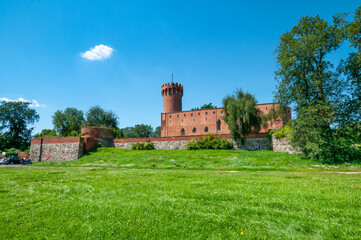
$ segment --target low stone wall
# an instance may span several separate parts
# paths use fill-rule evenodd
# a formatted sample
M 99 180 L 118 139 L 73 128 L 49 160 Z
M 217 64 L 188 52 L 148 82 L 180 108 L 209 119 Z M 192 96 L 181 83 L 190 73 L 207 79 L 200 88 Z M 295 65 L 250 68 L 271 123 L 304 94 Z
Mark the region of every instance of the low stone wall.
M 84 139 L 80 138 L 41 138 L 39 139 L 33 139 L 31 143 L 30 153 L 30 157 L 32 161 L 62 161 L 75 160 L 81 157 L 83 151 L 83 147 Z
M 271 145 L 271 141 L 266 138 L 251 138 L 246 140 L 245 144 L 237 143 L 231 139 L 227 139 L 234 144 L 234 149 L 255 150 L 265 150 L 270 149 Z M 177 140 L 176 138 L 168 140 L 168 138 L 157 138 L 158 141 L 154 140 L 150 139 L 154 145 L 155 149 L 165 149 L 163 150 L 172 149 L 185 149 L 187 142 L 196 138 L 194 137 L 178 137 L 181 138 L 190 138 L 186 140 Z M 127 149 L 131 149 L 132 144 L 139 142 L 145 142 L 149 139 L 141 138 L 137 139 L 114 139 L 114 147 L 118 148 Z M 159 140 L 164 140 L 160 142 Z
M 273 151 L 278 152 L 285 152 L 293 154 L 299 154 L 302 152 L 298 149 L 295 149 L 291 144 L 290 140 L 288 138 L 276 139 L 273 135 L 272 137 L 272 141 Z

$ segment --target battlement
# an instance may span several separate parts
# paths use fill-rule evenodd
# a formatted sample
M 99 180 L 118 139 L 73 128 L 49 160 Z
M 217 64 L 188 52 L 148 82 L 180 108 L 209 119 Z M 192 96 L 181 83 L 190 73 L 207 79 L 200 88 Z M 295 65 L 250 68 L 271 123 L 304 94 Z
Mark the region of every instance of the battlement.
M 178 95 L 183 96 L 183 85 L 178 83 L 173 83 L 167 83 L 162 85 L 161 88 L 161 92 L 163 97 L 166 96 Z

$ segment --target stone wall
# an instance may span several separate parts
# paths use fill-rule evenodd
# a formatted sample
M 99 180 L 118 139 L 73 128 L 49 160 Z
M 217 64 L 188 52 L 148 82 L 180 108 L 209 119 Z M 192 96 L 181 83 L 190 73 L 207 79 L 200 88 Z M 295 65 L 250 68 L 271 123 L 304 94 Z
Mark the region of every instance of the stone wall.
M 84 139 L 80 138 L 74 138 L 70 137 L 68 138 L 45 138 L 33 139 L 31 143 L 30 153 L 30 157 L 32 161 L 62 161 L 75 160 L 81 157 L 83 152 L 84 144 Z
M 273 135 L 272 137 L 272 141 L 273 151 L 278 152 L 285 152 L 293 154 L 298 154 L 302 152 L 298 149 L 295 149 L 291 144 L 290 140 L 288 138 L 276 139 Z
M 143 138 L 135 139 L 114 139 L 114 147 L 118 148 L 127 149 L 131 149 L 132 144 L 139 142 L 146 142 L 146 140 L 150 140 L 154 145 L 155 149 L 185 149 L 187 142 L 196 138 L 194 137 L 175 137 L 171 138 L 161 138 L 147 139 Z M 271 145 L 271 141 L 266 138 L 251 138 L 246 140 L 245 144 L 237 143 L 231 139 L 227 139 L 234 144 L 234 149 L 257 150 L 265 150 L 270 149 Z

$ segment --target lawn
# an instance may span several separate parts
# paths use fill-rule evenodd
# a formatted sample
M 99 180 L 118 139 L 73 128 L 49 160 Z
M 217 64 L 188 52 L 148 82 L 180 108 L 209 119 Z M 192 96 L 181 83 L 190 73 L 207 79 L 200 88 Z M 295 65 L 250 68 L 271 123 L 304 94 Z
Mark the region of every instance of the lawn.
M 35 163 L 31 166 L 19 167 L 0 167 L 0 239 L 358 239 L 361 235 L 361 174 L 354 174 L 361 171 L 360 164 L 325 165 L 292 155 L 267 151 L 250 152 L 246 151 L 137 151 L 101 148 L 98 152 L 93 152 L 79 160 L 59 163 Z

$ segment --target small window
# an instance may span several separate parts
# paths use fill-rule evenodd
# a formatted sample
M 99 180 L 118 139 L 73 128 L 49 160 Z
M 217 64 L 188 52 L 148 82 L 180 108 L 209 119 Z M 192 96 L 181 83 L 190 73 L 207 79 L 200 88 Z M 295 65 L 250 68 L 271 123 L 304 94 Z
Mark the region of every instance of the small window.
M 204 132 L 208 132 L 208 127 L 206 126 L 204 130 Z
M 192 130 L 193 133 L 196 133 L 196 129 L 195 126 Z
M 185 136 L 185 131 L 183 127 L 181 130 L 181 136 Z
M 171 116 L 170 114 L 169 118 L 173 117 Z
M 193 113 L 191 113 L 191 116 L 193 116 Z
M 179 114 L 176 116 L 179 117 Z
M 200 115 L 200 112 L 197 114 Z
M 223 114 L 223 111 L 221 111 L 221 114 Z
M 268 110 L 267 106 L 266 109 L 267 110 Z
M 215 114 L 215 111 L 213 111 L 213 114 Z
M 208 115 L 208 112 L 205 112 L 205 115 Z
M 186 114 L 184 114 L 184 117 L 186 117 Z

